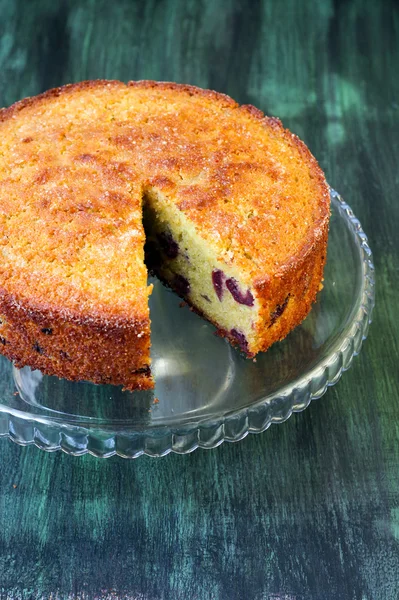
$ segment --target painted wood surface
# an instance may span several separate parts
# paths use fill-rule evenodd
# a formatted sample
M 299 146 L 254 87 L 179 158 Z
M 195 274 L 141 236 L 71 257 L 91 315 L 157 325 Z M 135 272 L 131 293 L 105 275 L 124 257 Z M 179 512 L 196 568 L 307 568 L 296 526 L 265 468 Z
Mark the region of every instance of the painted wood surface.
M 196 451 L 192 455 L 130 461 L 47 454 L 35 448 L 21 448 L 6 440 L 0 441 L 0 598 L 60 598 L 199 599 L 311 600 L 330 599 L 389 600 L 399 598 L 399 400 L 398 396 L 399 282 L 398 234 L 399 218 L 399 5 L 392 1 L 332 1 L 156 0 L 38 1 L 0 0 L 0 102 L 2 106 L 60 84 L 91 78 L 174 80 L 216 89 L 279 117 L 310 146 L 334 188 L 350 203 L 369 236 L 375 259 L 377 278 L 377 303 L 370 335 L 361 354 L 337 386 L 303 412 L 259 435 L 209 451 Z

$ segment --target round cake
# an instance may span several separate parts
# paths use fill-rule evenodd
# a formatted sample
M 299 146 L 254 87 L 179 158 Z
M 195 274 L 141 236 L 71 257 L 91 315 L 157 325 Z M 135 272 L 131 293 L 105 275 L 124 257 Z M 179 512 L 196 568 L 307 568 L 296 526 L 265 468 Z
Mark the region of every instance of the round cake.
M 305 145 L 275 118 L 266 117 L 253 106 L 240 106 L 230 98 L 215 92 L 178 84 L 143 81 L 126 84 L 116 81 L 94 81 L 69 85 L 17 103 L 0 111 L 0 351 L 19 367 L 26 365 L 63 378 L 121 385 L 130 390 L 154 387 L 150 367 L 150 330 L 148 270 L 153 271 L 200 314 L 214 324 L 219 332 L 251 358 L 288 334 L 307 315 L 321 285 L 326 255 L 329 215 L 329 191 L 323 173 Z

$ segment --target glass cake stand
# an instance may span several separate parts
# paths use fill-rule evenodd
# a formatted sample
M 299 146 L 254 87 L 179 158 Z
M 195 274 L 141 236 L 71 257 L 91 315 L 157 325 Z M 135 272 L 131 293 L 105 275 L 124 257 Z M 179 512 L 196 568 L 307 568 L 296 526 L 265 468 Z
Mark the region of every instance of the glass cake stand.
M 198 448 L 213 448 L 225 441 L 238 441 L 250 433 L 263 432 L 272 423 L 283 423 L 292 413 L 304 410 L 312 399 L 320 398 L 329 386 L 336 383 L 358 353 L 367 334 L 374 302 L 374 267 L 366 236 L 350 208 L 335 191 L 331 190 L 332 211 L 324 287 L 307 319 L 282 342 L 274 345 L 268 352 L 258 355 L 256 362 L 246 359 L 224 340 L 214 335 L 215 328 L 186 308 L 180 308 L 181 300 L 156 280 L 150 302 L 152 325 L 152 356 L 156 387 L 153 392 L 123 392 L 121 388 L 81 382 L 72 383 L 25 368 L 18 370 L 4 357 L 0 357 L 0 436 L 8 437 L 19 444 L 33 444 L 47 451 L 61 450 L 74 455 L 89 453 L 100 457 L 119 456 L 131 458 L 144 454 L 158 457 L 172 452 L 186 454 Z

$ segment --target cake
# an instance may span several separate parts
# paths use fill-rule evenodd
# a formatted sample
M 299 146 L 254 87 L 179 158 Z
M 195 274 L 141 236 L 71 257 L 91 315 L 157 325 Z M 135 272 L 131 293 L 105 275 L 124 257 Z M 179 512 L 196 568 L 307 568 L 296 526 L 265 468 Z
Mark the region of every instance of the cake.
M 55 89 L 0 110 L 0 352 L 20 367 L 25 365 L 62 378 L 120 385 L 130 390 L 151 388 L 149 296 L 153 287 L 147 284 L 148 269 L 154 272 L 201 315 L 216 325 L 217 331 L 251 358 L 285 336 L 306 317 L 321 285 L 326 254 L 329 216 L 329 191 L 322 171 L 306 146 L 274 117 L 267 117 L 250 105 L 241 106 L 225 95 L 191 86 L 156 82 L 88 81 Z

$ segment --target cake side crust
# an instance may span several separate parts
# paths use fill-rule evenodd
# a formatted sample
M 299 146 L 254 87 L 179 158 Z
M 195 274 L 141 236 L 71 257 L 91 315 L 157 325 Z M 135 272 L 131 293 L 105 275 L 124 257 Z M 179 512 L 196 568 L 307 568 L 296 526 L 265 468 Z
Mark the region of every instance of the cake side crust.
M 49 375 L 54 375 L 74 381 L 87 380 L 99 384 L 123 385 L 125 389 L 153 389 L 153 380 L 151 376 L 149 355 L 150 343 L 150 318 L 130 322 L 126 320 L 106 320 L 100 314 L 82 318 L 67 311 L 51 307 L 39 307 L 11 296 L 3 290 L 0 294 L 0 351 L 18 367 L 28 366 Z
M 274 343 L 283 339 L 306 318 L 310 311 L 318 293 L 322 288 L 323 275 L 327 252 L 328 230 L 328 221 L 322 232 L 314 243 L 309 246 L 308 251 L 299 257 L 273 278 L 265 278 L 256 282 L 255 287 L 260 305 L 260 317 L 257 327 L 258 338 L 257 343 L 252 349 L 255 354 L 260 351 L 265 351 Z

